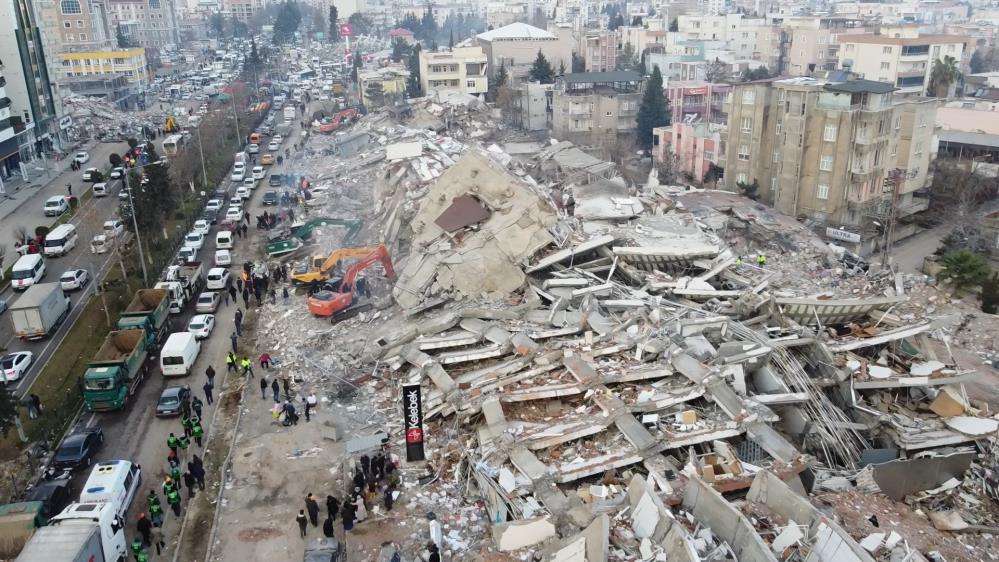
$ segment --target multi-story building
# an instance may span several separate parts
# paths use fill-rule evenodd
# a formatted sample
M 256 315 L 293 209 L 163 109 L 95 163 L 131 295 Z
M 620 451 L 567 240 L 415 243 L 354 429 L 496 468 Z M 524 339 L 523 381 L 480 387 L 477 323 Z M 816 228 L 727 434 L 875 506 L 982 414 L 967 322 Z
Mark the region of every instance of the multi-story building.
M 252 18 L 254 14 L 261 10 L 266 6 L 263 0 L 222 0 L 222 9 L 228 16 L 233 17 L 242 22 L 247 23 Z M 343 17 L 347 17 L 345 14 Z
M 140 46 L 148 48 L 161 48 L 170 44 L 179 44 L 179 31 L 174 0 L 107 0 L 112 27 L 120 24 L 130 32 L 126 36 L 132 46 Z
M 442 92 L 456 92 L 475 95 L 485 94 L 488 90 L 487 57 L 480 46 L 470 46 L 432 52 L 420 51 L 420 78 L 424 92 L 428 94 L 435 91 Z
M 702 81 L 690 80 L 672 80 L 667 83 L 665 90 L 671 114 L 671 122 L 686 122 L 705 121 L 724 125 L 727 121 L 725 102 L 731 91 L 731 84 L 715 84 Z
M 590 72 L 602 72 L 613 71 L 617 69 L 617 51 L 618 41 L 616 32 L 606 30 L 588 31 L 583 39 L 583 54 L 585 61 L 585 71 Z
M 552 106 L 553 84 L 541 84 L 537 82 L 522 82 L 513 92 L 511 119 L 516 126 L 526 131 L 544 131 L 548 129 L 552 119 Z
M 702 123 L 674 123 L 669 126 L 656 128 L 653 131 L 654 139 L 653 156 L 657 164 L 672 156 L 677 171 L 690 175 L 696 181 L 701 181 L 712 164 L 723 166 L 725 159 L 726 135 L 726 126 L 717 124 L 700 122 Z
M 359 88 L 364 106 L 370 108 L 381 107 L 393 99 L 405 99 L 406 84 L 411 72 L 400 66 L 390 66 L 371 70 L 365 70 L 358 73 Z
M 932 144 L 932 120 L 927 120 L 935 111 L 935 103 L 927 100 L 895 100 L 893 84 L 854 78 L 830 80 L 802 77 L 778 80 L 767 80 L 735 85 L 729 104 L 729 124 L 725 165 L 725 187 L 739 192 L 739 184 L 758 182 L 760 198 L 786 214 L 836 226 L 847 225 L 861 230 L 872 225 L 871 218 L 884 203 L 886 182 L 896 168 L 906 168 L 909 177 L 899 188 L 902 214 L 926 207 L 914 198 L 914 192 L 924 187 Z
M 491 78 L 501 65 L 505 66 L 513 83 L 525 79 L 540 50 L 556 71 L 563 65 L 567 69 L 571 69 L 572 55 L 572 43 L 570 38 L 552 33 L 524 23 L 515 23 L 485 32 L 475 36 L 486 55 Z
M 934 63 L 949 56 L 957 60 L 960 66 L 965 58 L 971 38 L 947 35 L 921 35 L 915 26 L 881 27 L 879 34 L 848 35 L 840 36 L 839 65 L 867 79 L 893 83 L 901 95 L 922 95 L 926 92 Z
M 636 119 L 646 80 L 636 71 L 619 71 L 594 73 L 573 73 L 556 78 L 553 96 L 553 137 L 608 151 L 617 143 L 620 136 L 633 137 L 636 127 Z
M 7 23 L 0 32 L 0 67 L 4 91 L 0 98 L 0 107 L 6 116 L 0 120 L 0 130 L 0 172 L 7 175 L 20 168 L 19 163 L 32 160 L 38 156 L 41 150 L 57 146 L 65 139 L 61 133 L 70 123 L 61 126 L 57 109 L 60 105 L 54 95 L 46 63 L 46 55 L 33 4 L 28 0 L 14 0 L 0 4 L 0 18 Z
M 149 83 L 149 75 L 146 57 L 145 48 L 137 48 L 92 52 L 65 53 L 61 55 L 62 61 L 62 76 L 67 77 L 94 76 L 112 76 L 121 75 L 125 76 L 132 88 L 134 93 L 138 94 L 145 90 Z

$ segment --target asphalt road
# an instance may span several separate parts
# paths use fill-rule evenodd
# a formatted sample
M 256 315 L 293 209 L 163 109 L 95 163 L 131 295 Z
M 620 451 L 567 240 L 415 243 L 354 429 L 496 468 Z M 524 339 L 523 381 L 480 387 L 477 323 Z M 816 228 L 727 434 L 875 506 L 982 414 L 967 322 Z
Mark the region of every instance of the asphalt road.
M 70 222 L 78 227 L 78 245 L 64 257 L 45 258 L 47 272 L 43 282 L 57 282 L 63 272 L 72 269 L 87 269 L 92 276 L 101 275 L 111 264 L 117 253 L 93 254 L 90 250 L 90 240 L 97 234 L 102 232 L 104 222 L 115 215 L 119 202 L 117 196 L 120 182 L 111 181 L 112 194 L 103 198 L 92 198 L 84 204 Z M 9 387 L 18 396 L 25 395 L 42 367 L 61 342 L 81 312 L 85 296 L 93 293 L 95 285 L 91 282 L 82 290 L 71 293 L 72 308 L 69 316 L 53 335 L 46 339 L 32 342 L 22 341 L 15 337 L 12 323 L 7 312 L 0 316 L 0 346 L 7 351 L 31 351 L 35 354 L 34 362 L 26 376 Z M 55 219 L 42 215 L 43 202 L 51 195 L 67 195 L 66 184 L 73 183 L 73 194 L 79 196 L 91 186 L 81 180 L 81 171 L 68 171 L 69 159 L 64 163 L 68 169 L 47 185 L 22 194 L 23 199 L 11 215 L 0 221 L 0 240 L 14 241 L 16 229 L 22 226 L 32 232 L 35 226 L 50 223 Z M 86 165 L 103 166 L 111 152 L 121 152 L 128 149 L 126 144 L 101 143 L 91 150 L 91 161 Z M 12 305 L 23 295 L 8 287 L 0 296 Z M 11 264 L 17 259 L 15 253 L 6 263 Z

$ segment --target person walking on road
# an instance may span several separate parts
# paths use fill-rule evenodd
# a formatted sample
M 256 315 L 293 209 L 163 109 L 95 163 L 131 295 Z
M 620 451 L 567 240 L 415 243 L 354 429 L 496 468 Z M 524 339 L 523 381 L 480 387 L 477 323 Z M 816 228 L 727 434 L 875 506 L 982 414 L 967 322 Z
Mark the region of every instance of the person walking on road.
M 226 356 L 227 372 L 237 370 L 236 361 L 235 349 L 236 345 L 233 342 L 233 347 L 234 351 L 228 352 Z M 231 338 L 235 343 L 236 337 L 234 333 Z
M 203 442 L 204 430 L 200 418 L 192 419 L 192 430 L 191 428 L 192 435 L 198 447 L 203 447 Z
M 280 402 L 279 395 L 279 386 L 276 378 L 271 381 L 271 388 L 275 404 Z
M 181 513 L 181 502 L 180 493 L 174 487 L 170 487 L 172 488 L 167 492 L 167 502 L 171 507 L 176 516 L 180 517 Z
M 283 304 L 288 306 L 290 297 L 289 292 L 287 287 L 283 287 L 282 292 L 282 294 Z
M 290 393 L 289 384 L 290 386 L 289 378 L 286 376 L 281 379 L 286 400 L 291 398 Z
M 180 421 L 185 437 L 190 437 L 192 433 L 193 422 L 189 417 L 183 416 Z
M 203 386 L 203 389 L 205 393 L 206 399 L 207 404 L 211 405 L 214 401 L 212 394 L 213 387 L 206 382 Z
M 340 505 L 338 500 L 331 495 L 327 495 L 326 499 L 326 503 L 328 518 L 335 521 L 338 513 Z
M 323 527 L 323 533 L 325 537 L 330 538 L 335 538 L 334 521 L 329 517 L 324 520 Z
M 183 479 L 185 487 L 188 489 L 188 495 L 189 499 L 193 499 L 195 496 L 195 487 L 197 484 L 197 482 L 193 475 L 188 471 L 183 473 Z
M 192 400 L 191 405 L 193 410 L 195 414 L 199 419 L 202 418 L 203 403 L 200 399 L 195 396 Z M 215 386 L 209 385 L 213 388 Z M 205 384 L 210 384 L 210 380 L 209 383 Z
M 269 354 L 265 351 L 259 356 L 259 360 L 260 364 L 263 369 L 270 369 L 271 358 Z
M 234 323 L 236 330 L 236 335 L 241 337 L 241 322 L 243 318 L 243 312 L 238 308 L 234 316 Z
M 296 522 L 297 522 L 300 529 L 301 537 L 306 537 L 306 532 L 308 521 L 305 515 L 304 510 L 301 510 L 296 518 Z
M 341 509 L 342 525 L 345 533 L 352 530 L 354 522 L 354 508 L 353 504 L 345 499 Z
M 178 438 L 173 434 L 175 433 L 170 433 L 167 439 L 167 444 L 168 448 L 176 454 L 178 446 L 179 446 L 179 442 Z
M 314 392 L 310 392 L 306 399 L 305 408 L 305 413 L 306 421 L 309 422 L 310 420 L 310 412 L 316 407 L 318 402 L 316 396 Z
M 235 304 L 237 299 L 237 294 L 238 294 L 237 290 L 234 286 L 230 285 L 227 291 L 231 298 L 233 303 Z
M 311 522 L 314 527 L 318 527 L 319 506 L 313 495 L 311 493 L 307 495 L 305 501 L 306 509 L 307 509 L 309 516 Z
M 162 549 L 165 548 L 165 544 L 164 537 L 161 524 L 155 524 L 151 532 L 152 543 L 156 548 L 156 552 L 157 556 L 162 555 Z
M 242 299 L 246 308 L 249 308 L 250 292 L 249 288 L 244 286 L 243 290 L 242 291 Z
M 237 282 L 238 291 L 242 293 L 244 286 L 244 282 L 241 276 L 240 278 L 237 278 Z
M 153 525 L 144 513 L 140 513 L 136 524 L 138 532 L 142 535 L 144 546 L 151 546 L 151 536 L 150 536 Z
M 214 380 L 216 373 L 213 367 L 209 365 L 206 370 L 206 375 L 208 383 L 214 388 Z M 200 413 L 199 416 L 200 418 Z
M 188 463 L 188 469 L 191 474 L 195 479 L 197 483 L 200 490 L 205 490 L 205 472 L 203 466 L 192 461 Z
M 254 374 L 252 370 L 252 362 L 245 356 L 240 362 L 242 369 L 242 375 L 246 375 L 249 374 L 249 378 L 253 378 Z
M 267 381 L 266 378 L 262 376 L 260 380 L 260 388 L 261 392 L 262 400 L 266 400 L 266 392 L 269 386 Z
M 237 352 L 237 348 L 238 340 L 237 332 L 233 332 L 230 337 L 231 345 L 231 349 L 232 349 L 231 353 L 234 354 Z

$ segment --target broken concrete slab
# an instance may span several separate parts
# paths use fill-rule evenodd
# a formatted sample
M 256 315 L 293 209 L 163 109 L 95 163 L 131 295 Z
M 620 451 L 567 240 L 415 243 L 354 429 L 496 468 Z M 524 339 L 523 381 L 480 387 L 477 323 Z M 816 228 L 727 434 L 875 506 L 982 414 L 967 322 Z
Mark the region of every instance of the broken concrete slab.
M 937 487 L 952 478 L 959 477 L 967 471 L 975 457 L 975 453 L 956 453 L 948 455 L 899 460 L 874 465 L 872 475 L 882 492 L 894 500 L 899 501 L 910 495 Z
M 506 522 L 493 526 L 492 530 L 494 542 L 500 551 L 508 552 L 539 544 L 556 536 L 555 526 L 550 521 L 548 516 L 525 520 Z

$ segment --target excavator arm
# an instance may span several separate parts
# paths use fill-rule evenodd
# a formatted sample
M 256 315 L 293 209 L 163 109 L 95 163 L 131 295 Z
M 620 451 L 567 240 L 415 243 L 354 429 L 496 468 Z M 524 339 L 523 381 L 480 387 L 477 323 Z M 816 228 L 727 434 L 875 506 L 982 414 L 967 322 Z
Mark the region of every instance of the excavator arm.
M 321 317 L 333 317 L 334 322 L 352 315 L 353 291 L 357 277 L 363 271 L 374 264 L 379 262 L 383 265 L 386 275 L 391 281 L 395 281 L 396 276 L 387 247 L 382 245 L 351 266 L 345 274 L 337 293 L 329 291 L 323 291 L 308 298 L 308 308 L 313 315 Z
M 318 257 L 314 257 L 311 261 L 311 268 L 304 271 L 295 272 L 292 276 L 292 281 L 296 284 L 308 284 L 320 281 L 324 281 L 328 278 L 329 274 L 336 266 L 339 261 L 348 258 L 360 258 L 376 252 L 378 248 L 372 247 L 359 247 L 357 248 L 339 248 L 330 253 L 326 258 Z

